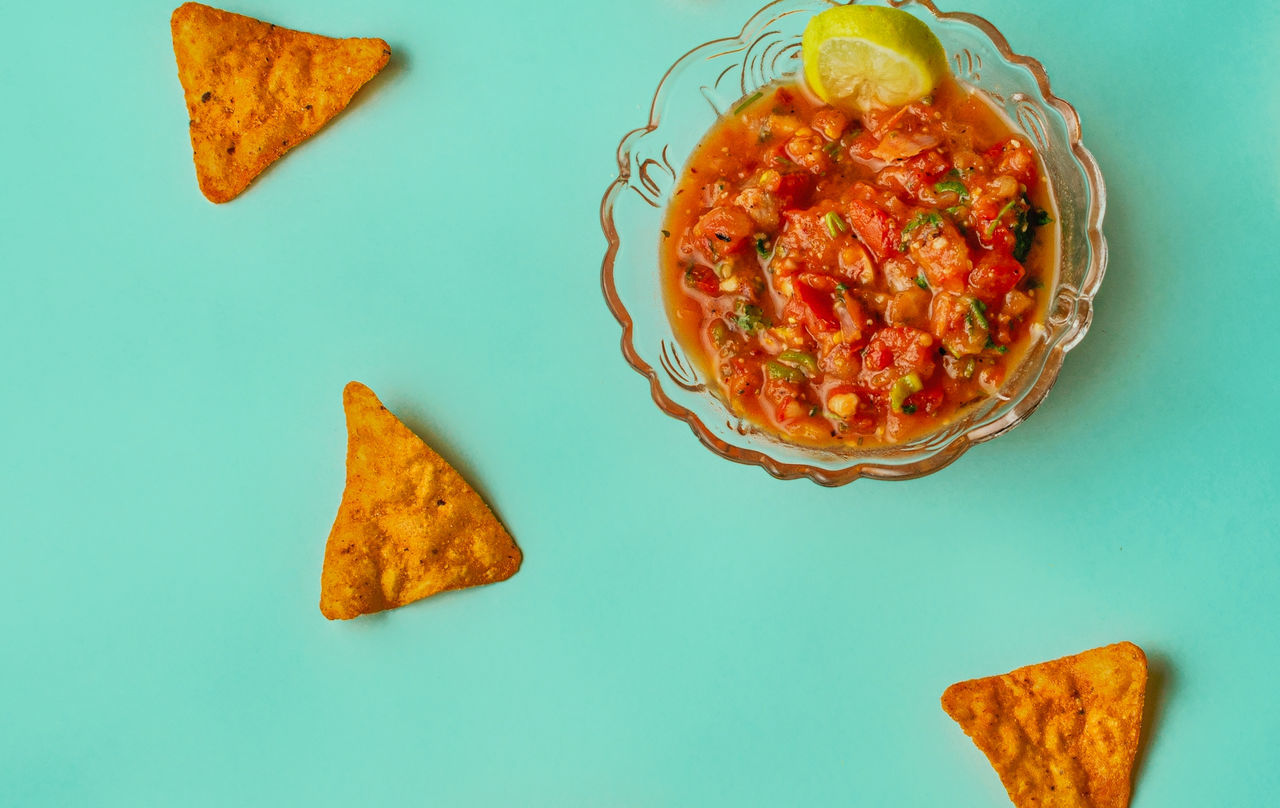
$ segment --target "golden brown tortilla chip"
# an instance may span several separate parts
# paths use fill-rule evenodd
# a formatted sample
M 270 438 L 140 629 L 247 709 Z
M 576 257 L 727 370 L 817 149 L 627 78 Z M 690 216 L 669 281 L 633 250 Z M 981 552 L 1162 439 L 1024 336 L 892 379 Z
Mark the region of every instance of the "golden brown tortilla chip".
M 1017 808 L 1125 808 L 1129 805 L 1132 768 L 1140 736 L 1147 675 L 1146 655 L 1137 645 L 1125 642 L 1014 670 L 1008 674 L 953 684 L 942 696 L 942 706 L 989 759 Z
M 279 27 L 252 18 L 189 2 L 174 10 L 171 19 L 173 45 L 190 121 L 190 132 L 198 181 L 203 194 L 214 203 L 227 202 L 243 191 L 257 175 L 288 150 L 310 136 L 346 107 L 355 92 L 381 70 L 391 56 L 389 48 L 383 39 L 336 39 Z
M 519 569 L 523 555 L 506 530 L 471 486 L 445 461 L 389 412 L 368 387 L 353 381 L 343 390 L 348 433 L 347 478 L 341 504 L 327 543 L 322 574 L 320 609 L 328 619 L 344 619 L 396 607 L 445 591 L 506 580 Z

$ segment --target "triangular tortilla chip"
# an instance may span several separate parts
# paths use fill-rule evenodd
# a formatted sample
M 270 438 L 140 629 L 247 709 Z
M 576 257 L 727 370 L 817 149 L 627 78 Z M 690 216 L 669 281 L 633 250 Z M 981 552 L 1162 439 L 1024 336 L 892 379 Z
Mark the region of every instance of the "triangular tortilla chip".
M 1147 675 L 1146 655 L 1138 646 L 1125 642 L 1012 671 L 1008 674 L 953 684 L 942 696 L 942 708 L 959 724 L 991 762 L 1017 808 L 1125 808 L 1129 805 L 1132 769 L 1141 730 Z
M 445 591 L 506 580 L 519 569 L 523 554 L 485 503 L 461 475 L 387 410 L 368 387 L 353 381 L 343 390 L 348 433 L 347 478 L 341 504 L 327 543 L 322 574 L 321 611 L 329 619 L 344 619 L 396 607 Z
M 380 39 L 336 39 L 279 27 L 252 18 L 189 2 L 174 10 L 171 19 L 173 45 L 188 112 L 196 173 L 202 193 L 214 203 L 227 202 L 242 192 L 259 173 L 288 150 L 310 136 L 346 107 L 355 92 L 381 70 L 391 56 L 387 43 Z

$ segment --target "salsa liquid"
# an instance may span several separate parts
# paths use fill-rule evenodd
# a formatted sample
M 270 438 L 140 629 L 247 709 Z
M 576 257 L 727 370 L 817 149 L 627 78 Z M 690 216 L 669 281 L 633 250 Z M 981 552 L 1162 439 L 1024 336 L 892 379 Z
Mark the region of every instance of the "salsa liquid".
M 982 97 L 949 80 L 920 102 L 856 118 L 814 100 L 797 84 L 772 84 L 746 99 L 714 126 L 692 155 L 673 193 L 665 220 L 660 251 L 666 304 L 678 338 L 735 413 L 791 441 L 810 445 L 898 443 L 936 429 L 966 407 L 996 393 L 1025 350 L 1033 328 L 1044 319 L 1046 291 L 1053 286 L 1056 245 L 1051 200 L 1035 150 Z

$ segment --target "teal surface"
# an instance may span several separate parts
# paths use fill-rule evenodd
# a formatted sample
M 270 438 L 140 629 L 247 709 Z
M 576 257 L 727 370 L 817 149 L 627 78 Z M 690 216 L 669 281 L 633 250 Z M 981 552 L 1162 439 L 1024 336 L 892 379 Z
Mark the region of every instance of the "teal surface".
M 309 31 L 386 37 L 397 56 L 338 121 L 275 166 L 234 203 L 214 207 L 197 192 L 164 2 L 4 4 L 0 328 L 0 570 L 0 805 L 935 806 L 982 808 L 1008 803 L 987 763 L 937 705 L 947 684 L 1127 638 L 1146 647 L 1155 667 L 1134 808 L 1270 805 L 1279 789 L 1280 530 L 1276 364 L 1280 100 L 1280 10 L 1267 0 L 1215 5 L 1113 0 L 972 0 L 962 7 L 993 20 L 1015 48 L 1044 62 L 1057 93 L 1075 104 L 1108 183 L 1111 260 L 1091 333 L 1069 357 L 1054 392 L 1028 422 L 928 479 L 824 489 L 718 459 L 650 401 L 646 382 L 624 363 L 598 281 L 604 246 L 597 213 L 621 135 L 644 122 L 658 78 L 690 46 L 737 31 L 756 0 L 630 0 L 613 3 L 238 0 L 232 9 Z M 322 552 L 343 484 L 342 385 L 361 379 L 477 483 L 524 548 L 525 567 L 509 582 L 431 599 L 381 616 L 331 624 L 317 610 Z

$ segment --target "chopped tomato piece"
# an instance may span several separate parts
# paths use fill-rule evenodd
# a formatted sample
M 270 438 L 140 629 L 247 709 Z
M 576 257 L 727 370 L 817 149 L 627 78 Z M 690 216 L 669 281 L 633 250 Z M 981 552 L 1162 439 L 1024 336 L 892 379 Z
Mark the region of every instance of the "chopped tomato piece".
M 856 199 L 848 202 L 845 211 L 849 223 L 861 242 L 869 249 L 878 261 L 882 261 L 898 252 L 898 243 L 901 238 L 899 228 L 889 215 L 871 202 Z
M 930 177 L 923 172 L 904 164 L 895 164 L 886 167 L 877 174 L 876 179 L 879 184 L 890 188 L 911 199 L 918 199 L 922 191 L 927 191 L 931 186 Z
M 876 159 L 873 153 L 879 144 L 879 139 L 869 131 L 865 131 L 853 139 L 849 146 L 849 152 L 851 156 L 864 161 L 868 161 Z
M 848 118 L 841 112 L 833 108 L 825 108 L 816 113 L 811 121 L 812 128 L 820 132 L 828 141 L 835 141 L 839 139 L 848 125 Z
M 934 297 L 930 314 L 931 330 L 940 337 L 945 348 L 954 356 L 963 356 L 977 354 L 983 350 L 989 337 L 989 323 L 984 322 L 986 317 L 975 304 L 975 299 L 969 296 L 943 292 Z
M 990 248 L 994 251 L 1011 256 L 1016 245 L 1016 237 L 1011 228 L 1001 222 L 991 231 L 988 240 Z
M 829 268 L 836 266 L 838 255 L 836 235 L 840 235 L 839 230 L 834 236 L 827 222 L 827 214 L 834 211 L 834 205 L 828 201 L 809 209 L 788 211 L 783 215 L 784 221 L 782 232 L 778 239 L 778 244 L 788 258 L 798 263 L 817 268 Z
M 729 362 L 721 369 L 721 374 L 725 378 L 727 390 L 732 398 L 749 398 L 756 395 L 761 390 L 762 382 L 762 371 L 759 362 L 752 356 L 748 354 L 736 354 L 730 358 Z
M 961 291 L 973 267 L 967 242 L 953 225 L 940 219 L 940 227 L 934 234 L 928 235 L 911 244 L 910 255 L 923 268 L 929 287 L 935 290 Z
M 755 228 L 754 220 L 738 206 L 720 206 L 711 209 L 699 219 L 693 229 L 697 247 L 702 249 L 705 255 L 712 260 L 739 250 L 745 245 Z
M 777 186 L 774 191 L 783 210 L 805 207 L 808 203 L 808 200 L 813 187 L 813 181 L 812 174 L 793 173 L 781 174 Z
M 884 315 L 886 320 L 893 325 L 918 325 L 925 320 L 931 296 L 927 291 L 914 285 L 894 295 L 887 305 Z
M 767 230 L 776 228 L 780 220 L 778 198 L 761 187 L 748 187 L 738 194 L 733 200 L 735 205 L 743 209 L 759 227 Z
M 876 331 L 864 353 L 864 371 L 880 371 L 892 368 L 901 374 L 916 373 L 923 379 L 933 375 L 936 363 L 934 358 L 938 342 L 928 332 L 908 327 L 888 327 Z M 893 379 L 887 377 L 874 387 L 887 388 Z
M 907 405 L 915 407 L 916 412 L 931 415 L 937 411 L 943 402 L 945 394 L 941 384 L 924 389 L 909 396 L 905 401 Z
M 851 381 L 855 379 L 861 370 L 861 360 L 858 350 L 852 343 L 839 343 L 828 352 L 822 355 L 820 359 L 820 369 L 831 376 L 846 381 Z
M 709 296 L 716 296 L 720 295 L 719 279 L 714 271 L 709 267 L 702 265 L 695 265 L 688 268 L 685 273 L 685 283 L 687 287 Z
M 1029 188 L 1036 183 L 1038 174 L 1032 151 L 1016 138 L 1011 138 L 990 149 L 986 155 L 994 166 L 994 173 L 1014 176 L 1021 184 Z
M 807 321 L 811 328 L 820 332 L 837 330 L 841 326 L 834 310 L 834 302 L 830 293 L 821 291 L 797 279 L 794 286 L 797 299 L 802 303 L 807 313 Z
M 937 149 L 930 149 L 908 160 L 907 166 L 922 173 L 932 179 L 936 179 L 948 171 L 952 166 L 943 158 Z
M 1007 254 L 1000 252 L 987 252 L 980 260 L 968 277 L 968 284 L 975 294 L 988 303 L 996 301 L 1015 287 L 1024 277 L 1025 271 L 1022 264 Z
M 827 144 L 823 136 L 806 127 L 797 131 L 786 143 L 784 148 L 786 157 L 796 164 L 815 174 L 820 174 L 828 170 L 831 166 L 831 157 L 825 149 Z

